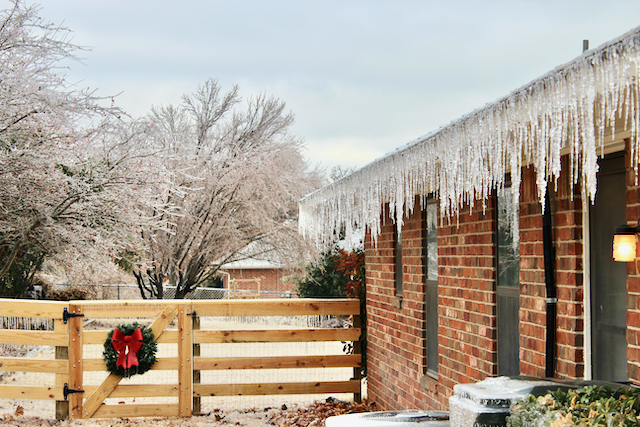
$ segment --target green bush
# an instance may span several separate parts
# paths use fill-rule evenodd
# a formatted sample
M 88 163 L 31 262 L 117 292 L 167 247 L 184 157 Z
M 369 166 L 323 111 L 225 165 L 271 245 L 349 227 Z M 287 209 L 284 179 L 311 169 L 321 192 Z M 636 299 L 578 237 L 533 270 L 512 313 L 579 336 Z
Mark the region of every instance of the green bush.
M 363 249 L 355 249 L 348 251 L 335 246 L 332 250 L 322 253 L 320 259 L 315 262 L 308 263 L 305 269 L 305 276 L 297 281 L 297 293 L 302 298 L 316 298 L 339 297 L 356 298 L 360 300 L 360 321 L 361 335 L 358 341 L 359 350 L 350 342 L 344 342 L 344 353 L 351 354 L 357 350 L 362 356 L 361 377 L 367 377 L 366 348 L 367 344 L 366 321 L 366 292 L 365 255 Z
M 507 427 L 548 426 L 553 427 L 576 426 L 640 426 L 640 389 L 634 388 L 620 388 L 613 390 L 607 386 L 598 386 L 593 385 L 565 392 L 560 390 L 538 397 L 529 394 L 524 400 L 514 404 L 511 409 L 511 414 L 507 419 Z
M 322 252 L 320 259 L 315 262 L 309 262 L 305 268 L 305 275 L 297 284 L 297 293 L 302 298 L 314 298 L 345 297 L 347 294 L 347 285 L 352 279 L 342 271 L 337 268 L 338 264 L 337 250 Z
M 33 281 L 35 273 L 39 271 L 45 258 L 45 254 L 34 248 L 25 246 L 16 256 L 6 274 L 0 278 L 0 297 L 9 298 L 17 298 L 26 296 L 33 290 Z M 7 260 L 11 252 L 12 247 L 0 247 L 0 267 L 2 267 Z

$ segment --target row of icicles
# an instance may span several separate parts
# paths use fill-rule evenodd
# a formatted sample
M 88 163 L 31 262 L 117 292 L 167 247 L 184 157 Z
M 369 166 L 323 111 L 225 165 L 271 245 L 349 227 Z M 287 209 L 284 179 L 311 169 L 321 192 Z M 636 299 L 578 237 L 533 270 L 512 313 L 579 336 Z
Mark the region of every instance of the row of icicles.
M 548 182 L 554 185 L 561 172 L 561 157 L 568 154 L 570 179 L 574 185 L 580 182 L 584 198 L 595 198 L 598 153 L 615 130 L 616 120 L 631 136 L 630 160 L 637 173 L 640 156 L 637 133 L 640 122 L 640 93 L 638 85 L 640 54 L 640 27 L 619 38 L 581 56 L 495 102 L 473 112 L 432 133 L 418 139 L 351 174 L 303 198 L 300 203 L 299 227 L 302 234 L 311 238 L 321 245 L 330 244 L 341 231 L 350 239 L 368 229 L 375 244 L 381 228 L 381 206 L 389 203 L 389 216 L 398 224 L 413 211 L 415 196 L 420 195 L 423 208 L 427 195 L 437 195 L 441 217 L 454 221 L 462 209 L 471 209 L 479 200 L 482 204 L 495 190 L 505 186 L 505 177 L 510 173 L 514 204 L 518 202 L 522 167 L 532 164 L 535 169 L 538 195 L 543 207 Z

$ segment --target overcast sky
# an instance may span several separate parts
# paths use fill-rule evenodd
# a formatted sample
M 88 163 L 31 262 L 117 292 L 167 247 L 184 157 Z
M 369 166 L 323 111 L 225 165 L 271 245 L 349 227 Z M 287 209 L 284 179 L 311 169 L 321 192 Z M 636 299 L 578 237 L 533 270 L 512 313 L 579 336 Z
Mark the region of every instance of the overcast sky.
M 640 25 L 640 0 L 504 0 L 459 1 L 441 0 L 169 0 L 40 0 L 42 17 L 55 23 L 63 23 L 74 32 L 73 43 L 93 48 L 83 54 L 83 63 L 73 63 L 67 73 L 70 80 L 106 96 L 120 93 L 115 102 L 134 117 L 146 114 L 152 105 L 178 104 L 183 93 L 190 93 L 208 78 L 217 78 L 225 90 L 237 83 L 244 98 L 264 92 L 282 99 L 297 118 L 292 132 L 305 140 L 309 160 L 330 168 L 336 164 L 359 167 L 504 95 L 581 54 L 583 39 L 589 39 L 592 49 Z

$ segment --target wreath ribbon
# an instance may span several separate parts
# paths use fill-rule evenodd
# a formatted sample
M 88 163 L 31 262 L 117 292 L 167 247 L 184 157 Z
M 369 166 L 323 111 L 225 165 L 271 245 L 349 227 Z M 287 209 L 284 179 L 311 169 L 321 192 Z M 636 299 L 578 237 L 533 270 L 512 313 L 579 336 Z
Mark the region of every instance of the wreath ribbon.
M 115 366 L 121 366 L 125 369 L 129 369 L 133 366 L 139 366 L 137 355 L 143 344 L 143 335 L 141 329 L 137 328 L 131 335 L 124 335 L 122 331 L 118 328 L 116 328 L 113 333 L 111 340 L 112 345 L 118 354 L 118 358 Z

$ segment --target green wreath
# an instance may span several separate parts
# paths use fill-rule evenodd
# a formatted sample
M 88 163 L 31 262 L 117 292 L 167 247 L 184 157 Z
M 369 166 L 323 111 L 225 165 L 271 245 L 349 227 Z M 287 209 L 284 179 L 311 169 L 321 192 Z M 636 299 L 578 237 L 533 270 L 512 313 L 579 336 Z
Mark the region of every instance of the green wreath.
M 142 374 L 148 371 L 157 360 L 155 356 L 157 349 L 157 344 L 154 340 L 154 335 L 151 329 L 136 322 L 132 324 L 120 324 L 108 334 L 108 337 L 104 344 L 103 356 L 107 367 L 107 372 L 127 378 L 137 374 Z

